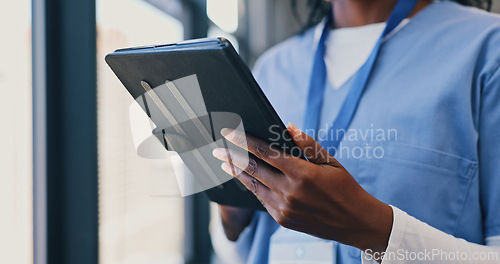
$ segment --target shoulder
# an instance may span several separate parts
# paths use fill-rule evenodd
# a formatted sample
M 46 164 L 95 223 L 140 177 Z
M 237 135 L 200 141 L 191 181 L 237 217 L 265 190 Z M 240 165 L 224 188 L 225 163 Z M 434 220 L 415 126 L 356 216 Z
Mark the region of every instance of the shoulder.
M 258 82 L 263 82 L 267 75 L 286 74 L 284 75 L 291 74 L 298 72 L 296 68 L 308 63 L 314 51 L 314 27 L 302 33 L 295 35 L 284 41 L 274 46 L 262 54 L 256 62 L 254 67 L 253 72 Z
M 488 12 L 484 10 L 475 7 L 465 6 L 453 1 L 448 1 L 444 0 L 433 4 L 434 6 L 433 11 L 440 13 L 442 19 L 445 19 L 452 23 L 466 23 L 475 26 L 500 26 L 500 15 Z
M 444 37 L 452 37 L 457 41 L 474 42 L 485 40 L 485 36 L 494 35 L 500 36 L 500 15 L 488 12 L 484 10 L 473 7 L 464 6 L 452 1 L 440 1 L 432 4 L 423 10 L 415 17 L 429 33 L 435 33 L 439 32 Z
M 500 65 L 500 15 L 488 12 L 477 8 L 464 6 L 452 1 L 442 1 L 434 4 L 434 6 L 429 10 L 430 16 L 426 16 L 431 20 L 426 22 L 428 28 L 434 27 L 435 36 L 441 36 L 435 41 L 450 42 L 461 50 L 456 50 L 457 55 L 469 52 L 476 57 L 475 65 L 479 78 L 486 80 L 490 78 L 498 69 Z
M 454 40 L 469 43 L 486 42 L 492 40 L 500 39 L 500 15 L 488 12 L 484 10 L 473 7 L 464 6 L 452 1 L 441 1 L 431 5 L 427 11 L 428 15 L 425 17 L 427 26 L 436 30 L 449 33 L 442 36 L 453 36 Z

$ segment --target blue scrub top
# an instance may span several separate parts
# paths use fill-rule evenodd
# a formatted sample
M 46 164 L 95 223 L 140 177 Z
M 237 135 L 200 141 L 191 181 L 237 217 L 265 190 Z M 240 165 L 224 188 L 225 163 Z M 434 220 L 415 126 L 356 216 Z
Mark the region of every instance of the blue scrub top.
M 484 237 L 500 235 L 500 17 L 473 8 L 465 7 L 450 1 L 434 2 L 413 17 L 411 21 L 384 43 L 356 114 L 336 155 L 341 164 L 354 176 L 364 189 L 382 201 L 395 206 L 424 222 L 447 233 L 474 243 L 484 244 Z M 302 126 L 315 46 L 313 28 L 276 46 L 263 55 L 255 67 L 255 77 L 283 121 Z M 238 242 L 238 251 L 248 263 L 257 264 L 268 263 L 269 238 L 279 226 L 266 212 L 258 212 L 254 216 L 245 239 Z M 326 89 L 320 126 L 325 127 L 334 120 L 351 82 L 352 78 L 338 90 Z M 360 250 L 341 244 L 337 249 L 337 263 L 361 263 Z

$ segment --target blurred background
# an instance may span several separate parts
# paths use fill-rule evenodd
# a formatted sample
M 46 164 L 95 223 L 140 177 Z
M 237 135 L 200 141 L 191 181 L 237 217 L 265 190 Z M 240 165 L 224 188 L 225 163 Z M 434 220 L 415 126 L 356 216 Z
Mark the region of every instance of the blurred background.
M 104 62 L 104 56 L 118 48 L 142 45 L 170 43 L 192 38 L 223 36 L 230 40 L 250 67 L 261 53 L 273 45 L 298 32 L 306 20 L 307 0 L 297 0 L 297 13 L 292 12 L 290 0 L 104 0 L 88 1 L 66 0 L 19 0 L 0 2 L 0 90 L 7 98 L 0 106 L 0 261 L 4 263 L 27 264 L 57 264 L 98 263 L 102 264 L 221 263 L 213 254 L 209 237 L 210 224 L 217 215 L 217 207 L 209 202 L 203 194 L 180 199 L 171 163 L 161 160 L 144 159 L 137 156 L 131 135 L 128 113 L 132 98 Z M 494 0 L 493 11 L 500 12 L 500 0 Z

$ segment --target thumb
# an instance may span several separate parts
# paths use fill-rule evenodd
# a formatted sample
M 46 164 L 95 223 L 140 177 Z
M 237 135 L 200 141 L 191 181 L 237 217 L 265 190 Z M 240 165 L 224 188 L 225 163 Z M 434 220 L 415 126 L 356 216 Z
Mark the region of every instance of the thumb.
M 337 167 L 340 165 L 330 153 L 326 150 L 316 141 L 310 136 L 306 134 L 299 129 L 294 125 L 288 122 L 287 129 L 294 142 L 302 151 L 305 157 L 311 162 L 317 164 L 329 164 Z

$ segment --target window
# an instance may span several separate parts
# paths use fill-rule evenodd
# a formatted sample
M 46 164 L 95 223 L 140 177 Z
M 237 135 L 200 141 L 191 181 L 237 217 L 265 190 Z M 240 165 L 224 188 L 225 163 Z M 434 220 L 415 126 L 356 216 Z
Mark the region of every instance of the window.
M 133 99 L 106 64 L 104 60 L 105 55 L 119 48 L 181 41 L 183 37 L 183 26 L 179 21 L 145 1 L 133 0 L 97 0 L 97 52 L 98 74 L 98 126 L 99 210 L 99 259 L 101 264 L 125 263 L 129 264 L 158 263 L 183 263 L 184 213 L 183 200 L 180 196 L 171 164 L 166 160 L 145 159 L 138 156 L 134 147 L 129 118 L 129 107 Z
M 32 150 L 31 121 L 32 123 L 31 105 L 31 2 L 26 0 L 8 2 L 4 1 L 0 5 L 0 31 L 3 35 L 0 52 L 0 87 L 4 99 L 0 107 L 0 118 L 1 122 L 0 137 L 0 209 L 2 213 L 0 219 L 0 258 L 2 263 L 14 263 L 25 264 L 32 263 Z

